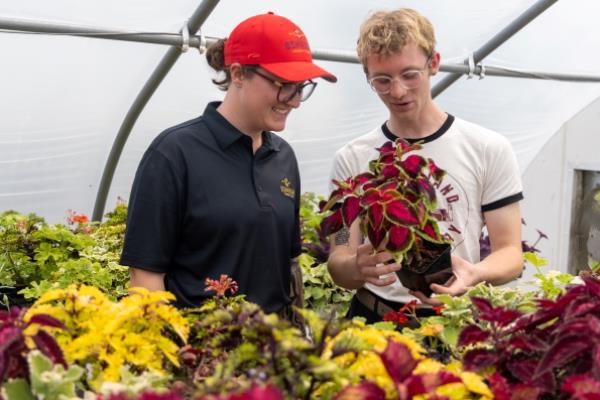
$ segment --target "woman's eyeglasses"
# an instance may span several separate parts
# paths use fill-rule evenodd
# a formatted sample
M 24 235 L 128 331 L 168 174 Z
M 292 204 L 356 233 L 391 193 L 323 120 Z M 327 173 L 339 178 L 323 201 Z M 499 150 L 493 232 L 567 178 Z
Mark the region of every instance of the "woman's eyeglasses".
M 258 75 L 271 82 L 279 88 L 277 95 L 277 100 L 282 103 L 289 103 L 296 95 L 300 94 L 300 101 L 302 102 L 308 99 L 312 94 L 317 84 L 311 80 L 300 83 L 283 82 L 264 74 L 260 69 L 253 69 L 252 71 Z

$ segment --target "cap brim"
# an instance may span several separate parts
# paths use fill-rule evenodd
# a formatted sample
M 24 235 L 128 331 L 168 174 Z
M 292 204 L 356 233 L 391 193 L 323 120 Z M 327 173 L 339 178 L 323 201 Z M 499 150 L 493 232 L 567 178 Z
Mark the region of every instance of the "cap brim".
M 322 78 L 330 82 L 337 82 L 337 78 L 332 74 L 318 66 L 310 62 L 302 61 L 296 61 L 292 62 L 272 63 L 260 64 L 260 67 L 277 77 L 281 78 L 283 80 L 293 82 L 299 82 L 317 78 Z

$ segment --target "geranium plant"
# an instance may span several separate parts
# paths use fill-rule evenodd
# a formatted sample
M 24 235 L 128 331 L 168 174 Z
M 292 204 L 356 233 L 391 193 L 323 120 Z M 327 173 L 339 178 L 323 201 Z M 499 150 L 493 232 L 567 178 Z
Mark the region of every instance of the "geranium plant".
M 418 143 L 410 143 L 402 139 L 398 139 L 394 142 L 387 142 L 378 149 L 379 157 L 369 163 L 369 171 L 341 181 L 334 180 L 337 189 L 332 192 L 327 202 L 322 202 L 321 211 L 331 213 L 322 221 L 321 229 L 324 234 L 329 235 L 337 232 L 345 227 L 349 228 L 356 219 L 360 217 L 360 229 L 376 250 L 386 250 L 392 254 L 397 262 L 402 265 L 402 270 L 423 273 L 433 261 L 437 259 L 441 251 L 449 252 L 450 236 L 441 233 L 438 224 L 440 213 L 437 207 L 435 187 L 440 184 L 445 172 L 436 165 L 433 160 L 411 153 L 423 147 Z M 428 286 L 410 287 L 403 279 L 403 284 L 412 289 L 428 291 Z

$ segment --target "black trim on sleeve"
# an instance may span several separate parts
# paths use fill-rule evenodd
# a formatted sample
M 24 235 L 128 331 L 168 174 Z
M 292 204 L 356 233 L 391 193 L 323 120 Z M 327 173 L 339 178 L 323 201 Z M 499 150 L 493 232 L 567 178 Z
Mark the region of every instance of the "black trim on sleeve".
M 498 200 L 486 205 L 481 206 L 482 212 L 485 212 L 495 210 L 516 202 L 520 201 L 524 199 L 522 192 L 507 197 L 502 199 Z

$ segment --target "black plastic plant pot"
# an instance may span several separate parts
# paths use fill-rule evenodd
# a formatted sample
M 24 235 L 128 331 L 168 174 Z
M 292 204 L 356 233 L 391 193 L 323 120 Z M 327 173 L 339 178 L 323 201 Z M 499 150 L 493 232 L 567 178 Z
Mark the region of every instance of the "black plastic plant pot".
M 416 265 L 404 266 L 396 272 L 403 286 L 411 290 L 419 291 L 429 297 L 431 296 L 432 292 L 429 285 L 433 283 L 444 285 L 453 277 L 451 259 L 451 248 L 450 244 L 438 245 L 440 244 L 427 243 L 428 247 L 439 249 L 438 256 L 433 261 L 424 264 Z
M 28 307 L 33 303 L 30 301 L 25 299 L 24 295 L 17 293 L 25 287 L 14 287 L 0 286 L 0 300 L 1 306 L 6 307 L 11 307 L 15 306 L 20 308 L 24 308 Z

